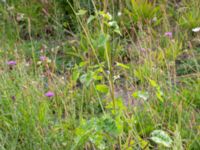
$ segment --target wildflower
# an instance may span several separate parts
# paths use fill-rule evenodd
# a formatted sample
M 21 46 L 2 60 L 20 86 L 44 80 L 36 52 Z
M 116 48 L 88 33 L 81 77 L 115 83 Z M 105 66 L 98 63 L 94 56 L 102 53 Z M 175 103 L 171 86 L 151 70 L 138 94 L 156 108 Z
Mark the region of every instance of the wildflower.
M 165 32 L 165 34 L 164 35 L 170 38 L 172 38 L 172 34 L 173 36 L 172 32 Z
M 117 15 L 120 16 L 123 14 L 120 12 L 119 11 Z
M 200 27 L 195 27 L 197 28 L 193 28 L 192 31 L 195 32 L 199 32 L 200 31 Z
M 42 63 L 42 61 L 38 61 L 37 64 L 37 65 L 41 65 Z
M 46 56 L 40 56 L 40 60 L 43 61 L 47 60 L 46 59 Z
M 50 98 L 51 97 L 55 96 L 54 95 L 54 93 L 50 91 L 49 90 L 46 94 L 45 92 L 45 96 Z
M 115 77 L 114 75 L 114 81 L 118 79 L 120 79 L 120 75 L 116 75 Z
M 30 66 L 30 63 L 26 62 L 28 63 L 25 63 L 25 66 L 28 67 Z
M 110 71 L 108 70 L 105 72 L 108 74 L 110 74 Z
M 24 18 L 24 14 L 20 13 L 18 13 L 17 16 L 16 20 L 18 21 L 22 21 Z
M 154 22 L 156 22 L 158 20 L 157 17 L 155 17 L 151 20 Z
M 139 49 L 143 52 L 145 52 L 147 50 L 144 48 Z
M 13 66 L 16 65 L 16 61 L 10 60 L 12 61 L 8 61 L 7 63 L 9 66 Z
M 52 62 L 51 59 L 47 58 L 47 63 L 51 63 Z

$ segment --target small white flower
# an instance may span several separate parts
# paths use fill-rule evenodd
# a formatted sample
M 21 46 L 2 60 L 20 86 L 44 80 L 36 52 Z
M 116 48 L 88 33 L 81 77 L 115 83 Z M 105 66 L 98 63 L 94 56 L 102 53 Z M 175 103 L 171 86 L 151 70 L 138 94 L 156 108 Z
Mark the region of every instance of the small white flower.
M 52 62 L 51 59 L 47 58 L 47 63 L 51 63 Z
M 42 63 L 43 62 L 39 61 L 38 60 L 37 65 L 41 65 Z
M 156 22 L 158 20 L 157 17 L 155 17 L 151 20 L 154 22 Z
M 120 16 L 123 14 L 120 12 L 119 11 L 117 15 Z
M 114 75 L 114 81 L 118 79 L 120 79 L 120 75 L 116 75 L 115 77 Z
M 108 70 L 105 72 L 108 74 L 110 74 L 110 71 Z
M 199 32 L 200 31 L 200 27 L 195 27 L 197 28 L 193 28 L 192 31 L 195 32 Z
M 25 66 L 28 67 L 31 65 L 29 63 L 25 63 Z
M 18 13 L 17 16 L 16 20 L 18 21 L 22 21 L 24 18 L 24 14 L 22 13 Z

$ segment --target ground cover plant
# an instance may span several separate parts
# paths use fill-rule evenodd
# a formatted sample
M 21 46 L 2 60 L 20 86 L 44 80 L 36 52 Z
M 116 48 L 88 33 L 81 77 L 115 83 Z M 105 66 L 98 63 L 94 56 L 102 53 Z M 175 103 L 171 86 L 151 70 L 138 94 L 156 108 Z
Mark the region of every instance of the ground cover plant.
M 200 150 L 200 9 L 200 0 L 194 0 L 60 0 L 0 0 L 0 150 L 83 150 L 133 150 L 171 150 Z

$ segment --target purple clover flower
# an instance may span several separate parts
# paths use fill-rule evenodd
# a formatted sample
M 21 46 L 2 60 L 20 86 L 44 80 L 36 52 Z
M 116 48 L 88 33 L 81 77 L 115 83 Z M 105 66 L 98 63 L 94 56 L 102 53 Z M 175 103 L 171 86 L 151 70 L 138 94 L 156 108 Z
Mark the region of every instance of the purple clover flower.
M 43 61 L 47 60 L 46 59 L 46 56 L 40 56 L 40 60 Z
M 170 38 L 172 38 L 173 35 L 172 32 L 165 32 L 165 34 L 164 35 Z
M 8 61 L 7 63 L 9 66 L 13 66 L 17 64 L 16 61 L 10 60 L 12 61 Z
M 51 97 L 55 96 L 54 95 L 54 93 L 50 91 L 49 90 L 46 94 L 45 92 L 45 96 L 50 98 Z

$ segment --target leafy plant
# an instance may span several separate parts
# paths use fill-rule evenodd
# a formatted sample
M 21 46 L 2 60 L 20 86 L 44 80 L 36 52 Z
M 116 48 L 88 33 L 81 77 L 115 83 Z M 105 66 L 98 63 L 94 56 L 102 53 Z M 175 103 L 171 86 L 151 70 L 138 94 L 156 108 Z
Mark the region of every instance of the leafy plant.
M 121 123 L 116 120 L 114 120 L 111 116 L 107 115 L 106 115 L 99 118 L 93 118 L 88 121 L 82 120 L 81 124 L 80 125 L 76 130 L 76 134 L 77 136 L 75 140 L 75 144 L 72 148 L 72 149 L 76 149 L 81 147 L 85 147 L 83 146 L 87 144 L 86 143 L 90 142 L 99 149 L 105 149 L 106 147 L 106 145 L 111 145 L 109 146 L 110 148 L 113 142 L 114 144 L 114 140 L 122 131 Z
M 152 140 L 158 144 L 161 144 L 165 146 L 166 147 L 171 147 L 172 143 L 172 139 L 170 137 L 165 131 L 161 130 L 154 130 L 151 134 L 151 140 Z
M 157 19 L 157 25 L 161 14 L 160 13 L 160 8 L 159 6 L 155 6 L 155 3 L 154 2 L 150 2 L 147 0 L 131 0 L 130 5 L 129 4 L 128 2 L 129 7 L 128 5 L 128 8 L 130 9 L 125 9 L 125 12 L 130 16 L 131 16 L 132 19 L 134 24 L 141 23 L 148 23 L 148 24 L 150 23 L 152 19 L 156 17 Z

